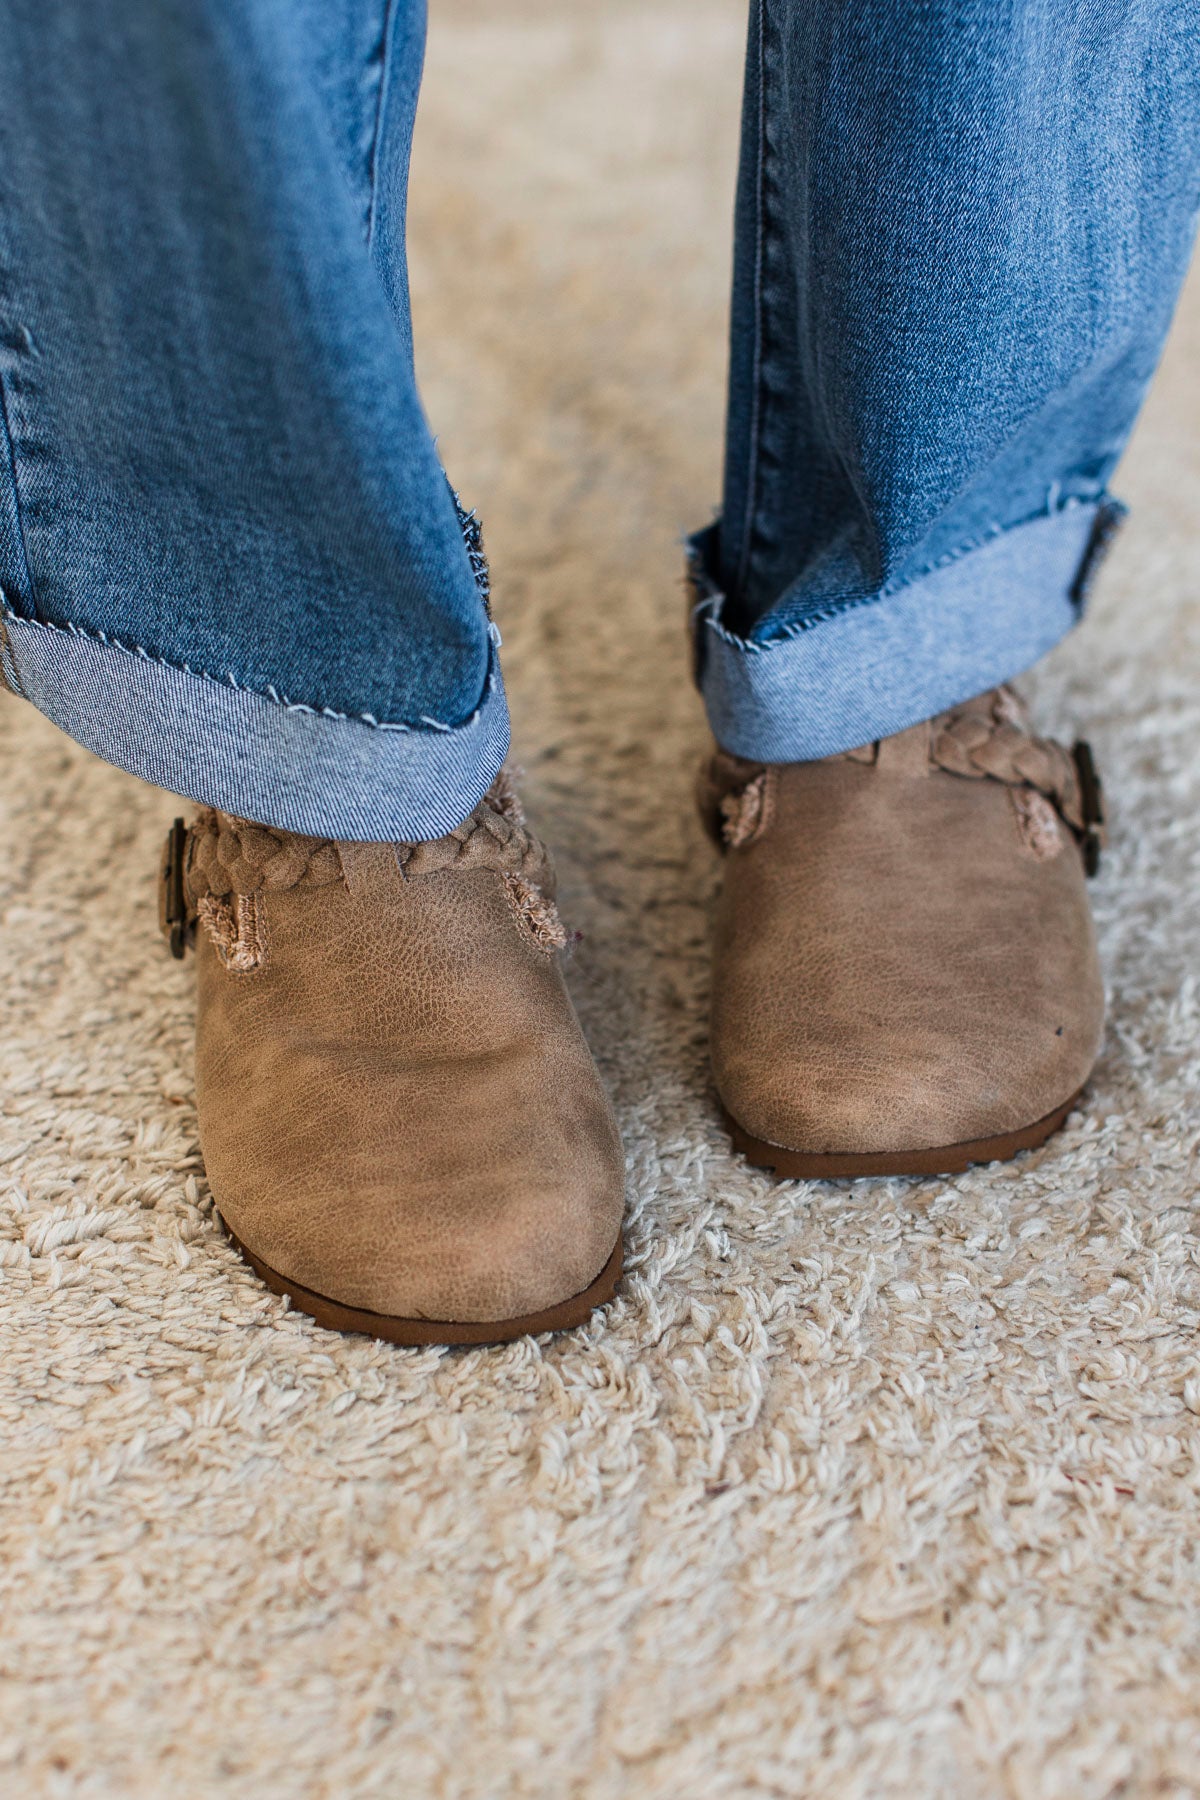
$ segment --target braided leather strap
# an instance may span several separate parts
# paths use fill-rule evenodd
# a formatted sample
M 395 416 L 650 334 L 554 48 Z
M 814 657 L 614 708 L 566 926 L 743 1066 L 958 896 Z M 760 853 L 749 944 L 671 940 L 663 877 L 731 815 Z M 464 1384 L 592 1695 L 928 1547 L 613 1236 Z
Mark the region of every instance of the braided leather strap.
M 346 882 L 341 844 L 334 840 L 292 833 L 258 825 L 206 807 L 189 827 L 178 820 L 168 838 L 160 880 L 160 923 L 173 951 L 180 955 L 193 934 L 198 909 L 206 901 Z M 503 769 L 488 793 L 459 827 L 429 842 L 399 842 L 394 845 L 398 876 L 406 880 L 444 871 L 492 870 L 513 880 L 516 894 L 535 893 L 539 905 L 552 906 L 556 891 L 555 869 L 547 847 L 528 827 L 510 775 Z
M 1070 751 L 1056 741 L 1036 736 L 1029 730 L 1025 705 L 1010 687 L 997 688 L 986 711 L 974 706 L 950 712 L 930 722 L 930 755 L 935 764 L 946 772 L 971 779 L 991 779 L 1016 790 L 1034 791 L 1050 802 L 1079 842 L 1088 875 L 1096 874 L 1106 838 L 1106 822 L 1102 790 L 1089 744 L 1078 740 Z
M 947 773 L 969 779 L 997 781 L 1013 789 L 1037 792 L 1050 803 L 1081 844 L 1088 873 L 1095 873 L 1106 836 L 1101 787 L 1087 743 L 1077 743 L 1070 752 L 1055 740 L 1035 736 L 1029 729 L 1024 705 L 1013 691 L 1002 686 L 982 705 L 978 702 L 933 718 L 927 726 L 930 762 Z M 721 848 L 736 848 L 755 839 L 768 825 L 771 805 L 771 766 L 719 751 L 702 767 L 697 798 L 706 828 Z M 875 746 L 849 751 L 840 759 L 868 764 L 875 762 Z
M 960 714 L 935 721 L 931 736 L 931 759 L 946 772 L 972 779 L 991 779 L 1012 787 L 1031 787 L 1051 801 L 1066 823 L 1079 834 L 1086 824 L 1081 781 L 1074 755 L 1054 740 L 1034 736 L 1014 723 L 993 720 L 978 714 Z
M 276 831 L 205 808 L 188 828 L 185 862 L 185 878 L 188 897 L 194 902 L 205 895 L 220 897 L 234 893 L 253 893 L 332 884 L 344 879 L 335 841 Z

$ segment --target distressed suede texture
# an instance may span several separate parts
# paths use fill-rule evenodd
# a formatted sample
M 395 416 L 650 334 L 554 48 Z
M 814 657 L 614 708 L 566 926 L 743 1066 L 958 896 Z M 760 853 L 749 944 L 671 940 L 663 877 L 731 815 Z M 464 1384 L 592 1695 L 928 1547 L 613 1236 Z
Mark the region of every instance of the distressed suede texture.
M 768 1143 L 815 1154 L 924 1150 L 1018 1131 L 1051 1113 L 1083 1086 L 1098 1052 L 1103 1028 L 1103 991 L 1078 843 L 1059 813 L 1031 786 L 950 773 L 933 759 L 945 716 L 850 754 L 810 763 L 744 766 L 746 826 L 735 812 L 716 922 L 711 1031 L 713 1072 L 724 1104 L 743 1129 Z M 993 692 L 955 712 L 997 721 L 998 732 L 1012 736 L 1012 698 Z
M 240 1241 L 279 1274 L 339 1303 L 395 1317 L 449 1321 L 499 1321 L 541 1311 L 582 1291 L 606 1264 L 621 1228 L 625 1162 L 612 1113 L 566 991 L 557 957 L 538 947 L 514 906 L 500 871 L 448 869 L 405 878 L 394 845 L 338 846 L 345 879 L 260 892 L 256 902 L 262 961 L 244 973 L 225 967 L 206 930 L 199 929 L 196 1081 L 202 1149 L 217 1205 Z

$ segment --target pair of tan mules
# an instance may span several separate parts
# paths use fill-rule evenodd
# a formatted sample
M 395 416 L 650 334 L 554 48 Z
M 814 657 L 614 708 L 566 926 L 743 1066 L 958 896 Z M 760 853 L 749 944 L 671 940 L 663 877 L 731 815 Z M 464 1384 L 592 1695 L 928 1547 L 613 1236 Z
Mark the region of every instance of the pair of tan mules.
M 612 1294 L 620 1273 L 625 1161 L 614 1118 L 563 983 L 552 864 L 503 774 L 463 826 L 432 843 L 364 845 L 295 836 L 209 811 L 171 833 L 162 875 L 162 921 L 178 955 L 195 942 L 198 977 L 196 1084 L 203 1151 L 214 1197 L 233 1239 L 266 1283 L 325 1324 L 407 1343 L 482 1343 L 576 1324 Z M 1032 736 L 1016 698 L 1003 688 L 891 738 L 820 762 L 764 766 L 717 753 L 702 778 L 701 812 L 727 859 L 716 930 L 711 1036 L 714 1077 L 737 1147 L 781 1175 L 811 1178 L 952 1171 L 1039 1144 L 1064 1119 L 1088 1076 L 1100 1043 L 1104 1001 L 1084 883 L 1102 827 L 1091 757 Z

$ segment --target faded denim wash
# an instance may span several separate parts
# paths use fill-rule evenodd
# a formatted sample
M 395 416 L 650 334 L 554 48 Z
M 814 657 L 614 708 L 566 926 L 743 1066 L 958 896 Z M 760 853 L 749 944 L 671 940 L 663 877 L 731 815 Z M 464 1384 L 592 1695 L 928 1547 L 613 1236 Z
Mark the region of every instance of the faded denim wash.
M 0 0 L 6 96 L 0 111 L 0 372 L 9 445 L 0 447 L 0 579 L 7 611 L 7 677 L 68 732 L 103 755 L 168 788 L 280 826 L 360 838 L 435 835 L 462 820 L 506 754 L 507 715 L 481 583 L 415 390 L 404 252 L 404 191 L 425 30 L 422 7 L 358 0 Z
M 442 471 L 416 392 L 404 254 L 405 190 L 425 27 L 417 0 L 0 0 L 7 91 L 0 113 L 0 666 L 7 681 L 82 743 L 161 786 L 272 824 L 350 838 L 430 837 L 465 817 L 503 760 L 509 730 L 481 556 Z M 737 217 L 726 489 L 721 522 L 695 539 L 697 668 L 717 735 L 729 748 L 768 758 L 821 755 L 895 729 L 1023 669 L 1069 629 L 1118 510 L 1105 487 L 1158 354 L 1187 258 L 1200 187 L 1199 0 L 753 0 Z
M 719 527 L 693 540 L 699 674 L 716 734 L 729 749 L 771 761 L 818 757 L 903 728 L 1028 667 L 1072 627 L 1121 510 L 1106 489 L 1156 364 L 1189 256 L 1200 198 L 1200 3 L 1185 0 L 752 0 L 738 198 L 725 494 Z

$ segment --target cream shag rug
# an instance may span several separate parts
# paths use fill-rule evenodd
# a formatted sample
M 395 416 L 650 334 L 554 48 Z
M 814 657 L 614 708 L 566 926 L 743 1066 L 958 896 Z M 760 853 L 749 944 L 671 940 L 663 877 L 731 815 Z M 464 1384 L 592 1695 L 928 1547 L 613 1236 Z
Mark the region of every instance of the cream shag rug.
M 215 1229 L 198 1156 L 190 1074 L 191 970 L 168 961 L 155 936 L 153 874 L 169 800 L 80 752 L 18 701 L 0 704 L 0 1018 L 0 1793 L 23 1796 L 714 1800 L 724 1796 L 1141 1797 L 1200 1793 L 1200 1234 L 1197 1230 L 1200 920 L 1200 290 L 1194 284 L 1118 488 L 1137 505 L 1086 626 L 1032 682 L 1043 724 L 1090 734 L 1109 782 L 1116 837 L 1095 891 L 1113 1003 L 1106 1050 L 1085 1108 L 1042 1153 L 952 1180 L 777 1185 L 732 1156 L 707 1089 L 704 1028 L 707 920 L 716 869 L 689 806 L 704 724 L 686 678 L 677 536 L 718 498 L 727 253 L 743 9 L 730 0 L 670 0 L 574 9 L 531 0 L 438 0 L 410 227 L 426 398 L 456 481 L 486 517 L 528 800 L 561 859 L 568 918 L 585 933 L 571 984 L 619 1110 L 629 1152 L 630 1273 L 610 1314 L 569 1338 L 481 1352 L 406 1351 L 325 1334 L 264 1293 Z

